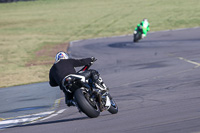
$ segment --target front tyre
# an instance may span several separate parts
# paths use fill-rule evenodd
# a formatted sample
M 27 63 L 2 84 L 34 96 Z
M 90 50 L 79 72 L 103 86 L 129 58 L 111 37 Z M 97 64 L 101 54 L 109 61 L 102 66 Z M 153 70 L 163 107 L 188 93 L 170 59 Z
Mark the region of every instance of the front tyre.
M 139 33 L 135 33 L 137 34 L 134 34 L 134 42 L 138 42 L 139 38 Z
M 90 96 L 85 90 L 81 89 L 77 89 L 74 94 L 74 96 L 76 100 L 77 104 L 81 111 L 87 115 L 87 116 L 91 118 L 95 118 L 99 116 L 100 112 L 100 110 L 96 102 L 91 99 L 90 100 Z
M 116 103 L 113 99 L 110 99 L 111 103 L 111 107 L 107 110 L 112 114 L 114 114 L 118 113 L 118 107 Z

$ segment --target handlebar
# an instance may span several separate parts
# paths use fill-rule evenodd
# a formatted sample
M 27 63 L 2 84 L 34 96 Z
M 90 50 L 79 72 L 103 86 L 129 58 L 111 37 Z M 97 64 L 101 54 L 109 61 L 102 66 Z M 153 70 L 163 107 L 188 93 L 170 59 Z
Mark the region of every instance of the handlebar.
M 83 68 L 78 71 L 78 72 L 88 70 L 93 64 L 97 59 L 93 57 L 91 58 L 93 58 L 92 61 L 93 62 L 91 62 L 83 67 Z

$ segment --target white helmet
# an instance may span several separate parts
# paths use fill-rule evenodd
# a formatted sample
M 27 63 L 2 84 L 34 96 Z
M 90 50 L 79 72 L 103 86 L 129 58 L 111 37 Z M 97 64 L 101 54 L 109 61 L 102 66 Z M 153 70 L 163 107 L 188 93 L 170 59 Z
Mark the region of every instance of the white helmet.
M 61 51 L 57 53 L 55 58 L 55 62 L 56 64 L 59 60 L 60 62 L 60 59 L 69 59 L 69 57 L 67 53 Z
M 145 18 L 142 20 L 148 22 L 148 20 L 149 19 Z

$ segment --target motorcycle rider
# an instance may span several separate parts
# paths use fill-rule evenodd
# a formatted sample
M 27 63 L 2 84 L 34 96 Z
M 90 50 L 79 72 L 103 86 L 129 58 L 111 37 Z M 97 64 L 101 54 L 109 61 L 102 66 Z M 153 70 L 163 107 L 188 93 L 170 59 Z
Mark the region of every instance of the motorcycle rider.
M 137 30 L 140 26 L 141 27 L 143 31 L 142 36 L 142 38 L 146 37 L 147 33 L 150 29 L 149 27 L 150 25 L 147 19 L 145 17 L 142 22 L 141 20 L 141 24 L 140 22 L 135 29 L 134 34 L 138 33 L 137 32 Z
M 57 53 L 55 58 L 55 62 L 51 68 L 49 74 L 49 82 L 50 86 L 54 87 L 59 86 L 62 91 L 64 92 L 65 96 L 65 102 L 67 105 L 68 106 L 74 106 L 75 104 L 73 100 L 73 94 L 70 93 L 65 90 L 65 88 L 62 83 L 66 76 L 70 74 L 76 74 L 75 66 L 76 67 L 78 67 L 86 65 L 95 61 L 95 59 L 94 57 L 90 58 L 78 59 L 71 59 L 68 54 L 62 51 L 61 51 Z M 94 70 L 95 71 L 87 72 L 87 75 L 92 75 L 93 79 L 96 78 L 97 80 L 98 76 L 98 72 Z M 84 76 L 86 75 L 81 75 Z

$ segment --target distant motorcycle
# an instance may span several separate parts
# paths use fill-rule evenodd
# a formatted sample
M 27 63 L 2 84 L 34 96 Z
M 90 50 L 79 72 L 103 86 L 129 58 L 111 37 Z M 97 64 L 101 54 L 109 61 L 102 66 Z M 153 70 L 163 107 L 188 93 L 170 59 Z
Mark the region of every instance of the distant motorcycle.
M 142 40 L 142 36 L 143 30 L 141 26 L 140 25 L 137 29 L 137 31 L 134 31 L 133 36 L 133 42 L 138 42 L 141 38 Z
M 110 112 L 111 114 L 115 114 L 118 113 L 118 107 L 116 103 L 113 99 L 108 91 L 109 91 L 106 86 L 103 82 L 101 77 L 99 75 L 98 82 L 99 83 L 94 82 L 91 78 L 88 79 L 81 75 L 85 72 L 83 71 L 88 71 L 91 66 L 94 63 L 89 63 L 91 64 L 86 65 L 76 74 L 71 74 L 66 77 L 64 85 L 67 91 L 73 94 L 73 97 L 76 105 L 79 111 L 85 113 L 88 117 L 93 118 L 98 117 L 102 111 L 106 110 Z

